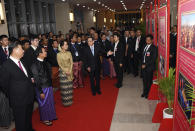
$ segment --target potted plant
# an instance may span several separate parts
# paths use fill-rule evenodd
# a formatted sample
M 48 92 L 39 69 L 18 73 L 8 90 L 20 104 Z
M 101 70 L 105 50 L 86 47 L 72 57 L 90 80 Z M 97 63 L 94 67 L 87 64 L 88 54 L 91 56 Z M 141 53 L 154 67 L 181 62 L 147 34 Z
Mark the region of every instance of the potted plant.
M 173 109 L 174 95 L 175 89 L 174 91 L 175 87 L 175 69 L 171 68 L 169 69 L 169 73 L 168 77 L 164 77 L 162 78 L 158 81 L 159 87 L 159 89 L 166 98 L 168 104 L 168 108 L 165 108 L 163 111 L 163 118 L 173 118 Z

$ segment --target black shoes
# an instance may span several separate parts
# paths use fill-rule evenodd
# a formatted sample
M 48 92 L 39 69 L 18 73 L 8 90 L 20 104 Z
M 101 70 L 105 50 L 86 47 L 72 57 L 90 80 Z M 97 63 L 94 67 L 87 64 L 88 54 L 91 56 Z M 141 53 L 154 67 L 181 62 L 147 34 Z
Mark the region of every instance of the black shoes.
M 143 95 L 142 93 L 141 97 L 145 97 L 144 93 Z
M 95 96 L 96 96 L 96 93 L 93 92 L 92 95 Z
M 117 88 L 121 88 L 123 86 L 119 84 L 115 84 L 116 89 Z

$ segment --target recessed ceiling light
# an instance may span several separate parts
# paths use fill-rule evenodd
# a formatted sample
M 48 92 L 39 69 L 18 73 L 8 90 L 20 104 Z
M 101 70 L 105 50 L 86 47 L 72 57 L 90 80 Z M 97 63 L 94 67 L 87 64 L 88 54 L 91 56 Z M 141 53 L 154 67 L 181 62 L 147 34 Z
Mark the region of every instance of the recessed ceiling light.
M 61 0 L 64 2 L 65 2 L 65 0 Z
M 80 4 L 77 4 L 78 7 Z
M 119 2 L 124 2 L 122 0 Z
M 107 8 L 107 6 L 104 7 Z
M 85 8 L 85 6 L 82 7 Z
M 102 2 L 98 2 L 99 6 L 101 3 Z
M 101 5 L 104 6 L 104 4 Z
M 96 0 L 93 1 L 96 2 Z

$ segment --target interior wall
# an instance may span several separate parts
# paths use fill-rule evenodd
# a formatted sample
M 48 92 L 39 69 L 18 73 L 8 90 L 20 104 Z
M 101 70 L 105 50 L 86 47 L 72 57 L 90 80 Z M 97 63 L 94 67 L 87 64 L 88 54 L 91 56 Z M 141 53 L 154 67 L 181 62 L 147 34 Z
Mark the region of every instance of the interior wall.
M 71 28 L 71 22 L 69 20 L 69 16 L 70 8 L 69 3 L 65 2 L 57 1 L 55 1 L 55 8 L 56 24 L 56 32 L 61 31 L 62 31 L 63 34 L 69 33 L 68 32 Z
M 3 11 L 5 19 L 5 24 L 0 24 L 0 35 L 4 34 L 7 35 L 8 35 L 8 30 L 6 18 L 5 9 L 4 4 L 4 0 L 1 0 L 2 5 L 3 9 Z
M 170 7 L 171 21 L 171 26 L 177 25 L 177 1 L 179 0 L 170 0 Z
M 94 27 L 95 25 L 93 21 L 93 12 L 92 11 L 84 10 L 83 13 L 84 18 L 83 23 L 84 32 L 87 32 L 87 29 L 91 27 Z

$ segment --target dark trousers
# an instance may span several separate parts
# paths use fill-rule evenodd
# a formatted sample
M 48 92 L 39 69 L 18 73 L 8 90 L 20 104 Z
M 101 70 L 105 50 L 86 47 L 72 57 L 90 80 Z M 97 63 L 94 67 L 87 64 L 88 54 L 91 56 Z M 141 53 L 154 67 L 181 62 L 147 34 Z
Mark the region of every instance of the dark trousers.
M 95 93 L 100 91 L 100 70 L 96 70 L 98 69 L 94 70 L 93 72 L 93 70 L 89 73 L 90 79 L 90 81 L 92 93 Z
M 134 54 L 133 61 L 133 73 L 136 77 L 138 74 L 139 60 L 139 55 L 136 51 Z
M 128 56 L 125 56 L 123 60 L 123 68 L 124 72 L 126 72 L 130 73 L 130 69 L 128 60 L 129 60 Z
M 32 117 L 33 107 L 33 103 L 31 104 L 20 106 L 14 106 L 13 108 L 13 112 L 15 120 L 15 123 L 16 131 L 32 131 Z
M 117 78 L 117 84 L 118 86 L 122 86 L 123 76 L 123 67 L 120 67 L 120 66 L 119 62 L 115 62 L 114 60 L 114 66 Z
M 144 96 L 148 96 L 151 86 L 153 82 L 153 71 L 151 70 L 143 69 L 143 94 Z

